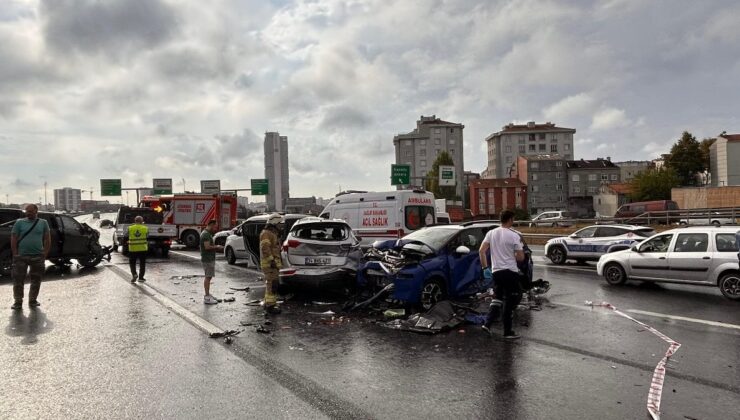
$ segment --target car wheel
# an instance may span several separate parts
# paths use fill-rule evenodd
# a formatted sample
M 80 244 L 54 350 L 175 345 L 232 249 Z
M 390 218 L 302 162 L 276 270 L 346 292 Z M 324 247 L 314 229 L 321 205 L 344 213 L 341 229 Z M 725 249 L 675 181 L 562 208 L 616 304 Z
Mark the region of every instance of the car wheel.
M 12 254 L 10 248 L 0 253 L 0 275 L 5 276 L 10 276 L 12 271 Z
M 710 223 L 715 227 L 717 227 L 721 226 L 721 223 L 719 221 L 715 220 Z
M 185 232 L 182 236 L 182 241 L 187 248 L 197 248 L 199 245 L 199 235 L 194 231 L 190 230 Z
M 552 227 L 558 227 L 558 223 L 557 222 L 553 222 L 551 226 Z
M 689 224 L 685 221 L 680 221 L 679 224 L 681 226 L 686 226 Z
M 102 259 L 102 255 L 92 254 L 87 257 L 83 258 L 79 258 L 77 259 L 78 263 L 84 267 L 94 267 L 98 265 L 100 263 Z
M 234 265 L 236 261 L 235 253 L 231 247 L 227 247 L 226 250 L 225 254 L 227 262 L 230 265 Z
M 420 305 L 423 310 L 427 311 L 438 302 L 445 299 L 445 293 L 444 288 L 440 279 L 434 278 L 426 282 L 421 291 L 420 298 Z
M 718 283 L 721 293 L 727 298 L 733 300 L 740 300 L 740 273 L 736 272 L 732 272 L 723 275 L 720 279 Z
M 607 283 L 611 285 L 620 285 L 624 283 L 627 279 L 626 274 L 624 270 L 620 264 L 616 263 L 611 263 L 606 265 L 604 269 L 604 277 Z
M 554 246 L 550 248 L 548 253 L 548 257 L 553 263 L 557 265 L 561 265 L 566 262 L 567 256 L 565 249 L 561 246 Z

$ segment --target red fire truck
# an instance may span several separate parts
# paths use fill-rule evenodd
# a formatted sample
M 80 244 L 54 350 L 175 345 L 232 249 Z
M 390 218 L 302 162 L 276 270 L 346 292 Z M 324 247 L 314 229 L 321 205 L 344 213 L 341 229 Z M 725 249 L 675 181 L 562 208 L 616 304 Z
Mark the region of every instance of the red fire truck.
M 219 231 L 233 228 L 236 224 L 237 208 L 237 196 L 233 194 L 207 194 L 184 193 L 171 195 L 151 196 L 144 196 L 139 205 L 141 207 L 148 207 L 164 213 L 164 224 L 177 225 L 177 235 L 179 242 L 190 248 L 197 248 L 199 244 L 200 234 L 207 225 L 208 221 L 212 219 L 216 220 Z

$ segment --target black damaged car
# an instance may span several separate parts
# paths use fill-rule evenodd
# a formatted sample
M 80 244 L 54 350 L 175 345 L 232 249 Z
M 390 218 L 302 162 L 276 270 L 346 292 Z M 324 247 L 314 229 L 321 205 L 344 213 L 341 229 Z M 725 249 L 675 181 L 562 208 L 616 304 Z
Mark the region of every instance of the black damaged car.
M 47 221 L 50 228 L 51 240 L 51 247 L 47 259 L 56 265 L 66 265 L 73 259 L 85 267 L 93 267 L 99 264 L 105 255 L 105 251 L 99 242 L 99 232 L 88 225 L 80 222 L 67 215 L 44 212 L 39 212 L 37 217 Z M 12 260 L 12 254 L 10 242 L 12 228 L 18 218 L 24 217 L 23 211 L 14 209 L 1 209 L 0 214 L 13 219 L 0 224 L 0 275 L 9 276 L 11 272 Z

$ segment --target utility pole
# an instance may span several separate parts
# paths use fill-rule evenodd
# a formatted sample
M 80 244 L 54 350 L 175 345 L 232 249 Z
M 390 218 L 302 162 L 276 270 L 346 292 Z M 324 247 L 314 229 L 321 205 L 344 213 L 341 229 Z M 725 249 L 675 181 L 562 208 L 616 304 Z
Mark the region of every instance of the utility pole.
M 186 183 L 185 178 L 181 178 L 182 183 L 183 187 L 183 193 L 184 193 L 188 192 L 186 190 Z

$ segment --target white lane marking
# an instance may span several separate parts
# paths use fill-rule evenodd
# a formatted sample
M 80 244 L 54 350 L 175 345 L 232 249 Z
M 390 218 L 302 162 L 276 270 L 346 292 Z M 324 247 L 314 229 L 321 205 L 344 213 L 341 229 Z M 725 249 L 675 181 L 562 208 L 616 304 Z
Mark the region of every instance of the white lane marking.
M 186 257 L 197 260 L 201 259 L 199 255 L 192 255 L 185 253 L 171 250 L 170 253 L 174 253 L 174 254 Z M 246 267 L 235 265 L 231 267 L 243 269 L 248 271 L 253 272 L 256 274 L 262 274 L 262 270 L 250 267 Z M 221 259 L 217 259 L 217 261 L 222 261 Z
M 534 263 L 536 264 L 532 264 L 536 267 L 541 267 L 554 269 L 565 270 L 579 271 L 591 273 L 597 274 L 595 268 L 592 269 L 579 267 L 559 266 L 548 264 L 540 264 Z
M 657 313 L 648 311 L 644 311 L 636 309 L 628 309 L 623 311 L 640 315 L 642 315 L 660 318 L 677 320 L 702 324 L 717 327 L 740 330 L 740 325 L 719 322 L 673 315 Z M 592 311 L 593 307 L 586 305 L 579 305 L 552 301 L 550 303 L 554 305 L 566 307 L 581 310 Z
M 654 317 L 671 319 L 707 325 L 718 327 L 740 330 L 740 325 L 707 320 L 671 315 L 658 313 L 633 309 L 629 309 L 625 311 L 627 312 L 642 315 L 650 316 Z
M 141 291 L 149 296 L 162 305 L 210 336 L 223 334 L 224 330 L 185 308 L 166 296 L 153 286 L 145 282 L 143 283 L 137 283 Z M 112 265 L 107 265 L 125 280 L 128 280 L 130 274 L 124 269 L 118 266 Z
M 177 251 L 172 251 L 171 249 L 170 253 L 174 253 L 174 254 L 186 257 L 193 259 L 200 260 L 201 258 L 199 255 L 195 256 L 190 254 Z

